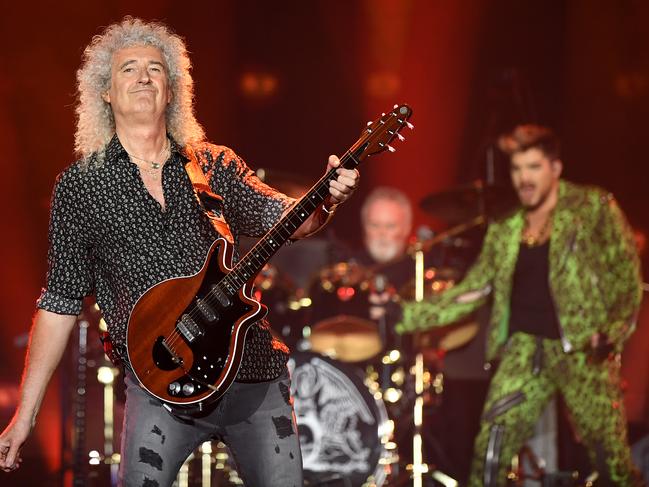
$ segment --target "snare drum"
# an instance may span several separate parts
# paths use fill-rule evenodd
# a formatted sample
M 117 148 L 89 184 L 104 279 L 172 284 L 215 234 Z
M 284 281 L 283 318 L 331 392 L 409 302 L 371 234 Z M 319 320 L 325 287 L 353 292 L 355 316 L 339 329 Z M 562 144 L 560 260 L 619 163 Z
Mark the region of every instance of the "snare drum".
M 343 479 L 346 485 L 354 486 L 371 485 L 381 486 L 387 475 L 389 452 L 385 447 L 392 434 L 392 426 L 381 398 L 373 396 L 364 384 L 362 372 L 355 367 L 312 353 L 303 352 L 293 354 L 288 362 L 291 373 L 291 392 L 293 397 L 307 485 L 321 485 Z

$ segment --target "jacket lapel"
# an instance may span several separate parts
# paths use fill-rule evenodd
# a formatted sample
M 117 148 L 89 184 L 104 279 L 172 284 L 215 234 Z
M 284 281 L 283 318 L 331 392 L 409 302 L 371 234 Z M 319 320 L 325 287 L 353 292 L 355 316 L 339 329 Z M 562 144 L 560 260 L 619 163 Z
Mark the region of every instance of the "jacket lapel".
M 578 230 L 580 223 L 579 219 L 571 209 L 575 209 L 574 195 L 569 184 L 564 181 L 560 181 L 558 201 L 553 215 L 552 230 L 550 241 L 549 261 L 550 269 L 550 282 L 554 282 L 557 276 L 562 270 L 566 259 L 574 247 Z
M 504 249 L 504 258 L 502 262 L 501 272 L 505 275 L 509 276 L 513 276 L 514 271 L 520 247 L 520 240 L 524 222 L 524 213 L 522 209 L 517 211 L 507 223 L 506 230 L 507 234 L 502 244 L 507 248 Z

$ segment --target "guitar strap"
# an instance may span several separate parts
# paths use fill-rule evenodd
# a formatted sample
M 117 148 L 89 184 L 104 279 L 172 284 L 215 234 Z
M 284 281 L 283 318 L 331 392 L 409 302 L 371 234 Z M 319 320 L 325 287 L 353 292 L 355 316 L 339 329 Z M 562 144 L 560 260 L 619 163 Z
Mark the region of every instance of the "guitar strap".
M 228 225 L 223 216 L 223 198 L 219 195 L 213 192 L 197 160 L 194 150 L 189 147 L 184 151 L 189 160 L 185 165 L 186 171 L 192 184 L 195 196 L 199 204 L 212 224 L 217 233 L 233 245 L 234 239 Z

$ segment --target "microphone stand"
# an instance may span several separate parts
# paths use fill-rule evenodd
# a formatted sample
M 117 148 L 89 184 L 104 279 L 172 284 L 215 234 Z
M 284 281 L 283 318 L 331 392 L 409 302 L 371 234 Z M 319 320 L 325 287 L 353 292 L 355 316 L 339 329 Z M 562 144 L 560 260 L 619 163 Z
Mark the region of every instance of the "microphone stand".
M 415 400 L 413 410 L 413 454 L 412 471 L 413 487 L 423 487 L 423 474 L 428 473 L 429 467 L 423 460 L 423 447 L 422 432 L 425 380 L 424 360 L 422 351 L 418 350 L 415 356 L 415 361 L 412 371 L 415 378 Z M 465 223 L 457 225 L 428 239 L 417 241 L 408 248 L 408 252 L 415 261 L 415 302 L 422 302 L 425 296 L 425 274 L 424 254 L 434 246 L 444 242 L 450 238 L 462 233 L 474 227 L 480 226 L 487 221 L 482 210 L 480 215 Z M 457 486 L 458 482 L 440 472 L 436 471 L 431 475 L 445 486 Z
M 457 225 L 426 240 L 415 242 L 408 247 L 407 252 L 410 255 L 417 261 L 416 255 L 420 252 L 422 253 L 422 263 L 421 276 L 417 276 L 417 263 L 415 264 L 416 268 L 415 273 L 417 286 L 421 279 L 421 288 L 423 292 L 423 253 L 430 251 L 434 246 L 444 242 L 450 238 L 465 232 L 469 229 L 483 225 L 487 220 L 483 213 L 478 216 L 465 223 Z M 418 301 L 417 296 L 415 296 L 415 300 Z M 421 299 L 423 300 L 423 294 Z

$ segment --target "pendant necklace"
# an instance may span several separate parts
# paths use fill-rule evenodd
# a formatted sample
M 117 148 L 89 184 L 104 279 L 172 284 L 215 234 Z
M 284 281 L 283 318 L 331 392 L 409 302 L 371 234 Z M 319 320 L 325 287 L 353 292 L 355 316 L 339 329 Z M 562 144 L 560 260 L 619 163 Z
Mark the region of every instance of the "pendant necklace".
M 158 179 L 160 174 L 159 171 L 162 167 L 168 156 L 167 152 L 170 148 L 170 141 L 167 137 L 166 142 L 161 151 L 154 160 L 150 160 L 139 157 L 132 154 L 126 151 L 130 158 L 147 163 L 151 166 L 149 167 L 143 167 L 135 164 L 140 168 L 146 171 L 152 178 Z M 156 158 L 159 161 L 163 162 L 157 162 Z
M 522 233 L 521 238 L 521 242 L 528 247 L 533 247 L 538 246 L 544 243 L 549 235 L 552 218 L 552 212 L 549 213 L 543 225 L 536 236 L 529 234 L 529 221 L 525 218 L 525 226 Z

